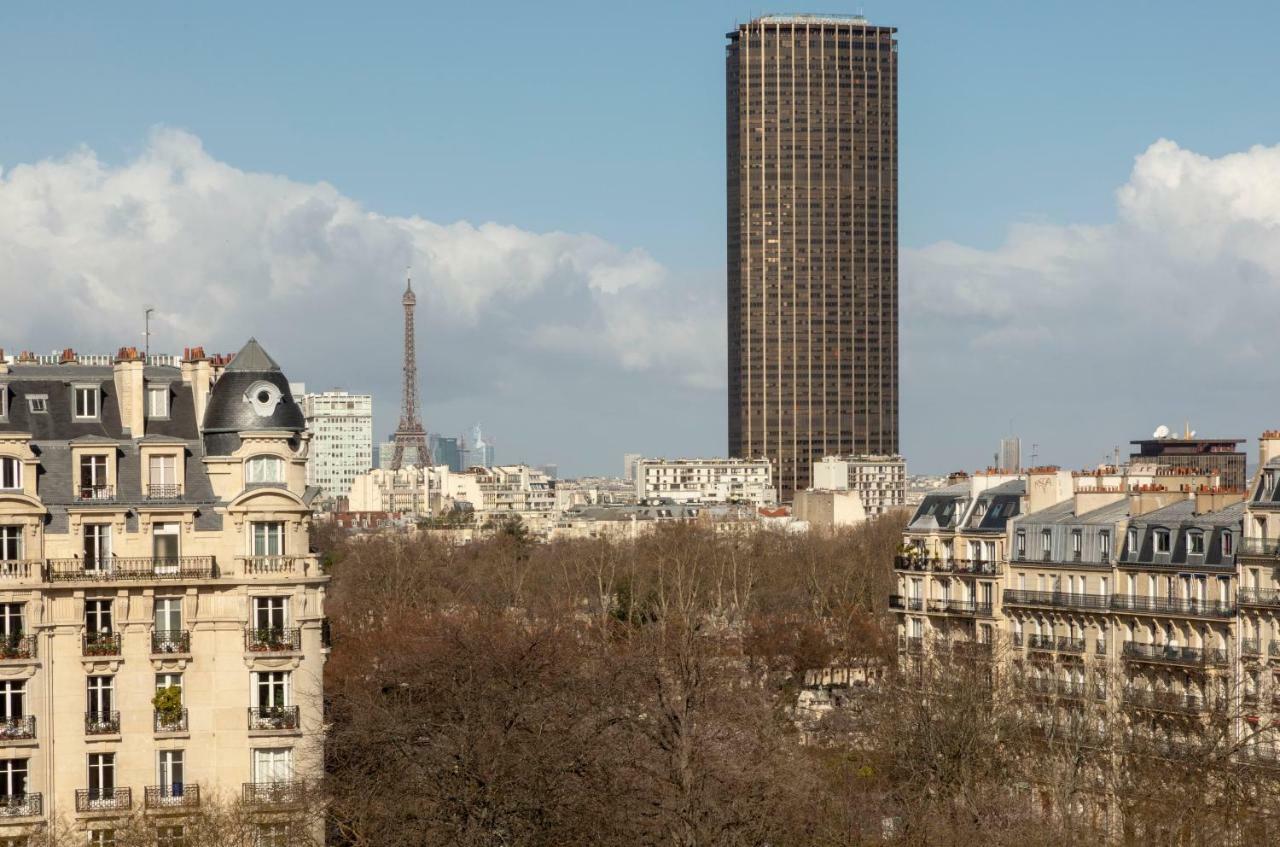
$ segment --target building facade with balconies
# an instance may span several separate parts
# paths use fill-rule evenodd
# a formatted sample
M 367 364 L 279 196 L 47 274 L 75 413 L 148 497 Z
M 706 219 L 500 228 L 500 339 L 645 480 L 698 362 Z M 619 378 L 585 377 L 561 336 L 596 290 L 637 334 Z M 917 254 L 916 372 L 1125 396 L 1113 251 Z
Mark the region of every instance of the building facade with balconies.
M 112 363 L 84 364 L 69 350 L 56 365 L 21 357 L 0 368 L 0 843 L 32 832 L 56 818 L 68 820 L 93 844 L 110 843 L 113 821 L 137 811 L 163 815 L 169 835 L 181 834 L 181 812 L 213 798 L 236 798 L 263 811 L 265 827 L 296 803 L 306 782 L 321 773 L 324 577 L 309 547 L 312 490 L 304 482 L 309 443 L 302 414 L 278 365 L 252 340 L 229 362 L 191 349 L 176 365 L 147 363 L 134 349 L 122 349 Z

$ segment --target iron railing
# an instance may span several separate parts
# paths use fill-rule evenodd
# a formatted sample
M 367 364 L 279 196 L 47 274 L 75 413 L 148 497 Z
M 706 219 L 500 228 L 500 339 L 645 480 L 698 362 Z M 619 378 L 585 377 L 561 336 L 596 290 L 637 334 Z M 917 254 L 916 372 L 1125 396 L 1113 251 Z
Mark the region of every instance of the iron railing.
M 246 628 L 245 633 L 246 651 L 253 653 L 284 653 L 299 652 L 301 648 L 301 628 Z
M 180 499 L 182 495 L 182 487 L 177 484 L 148 484 L 145 497 L 149 500 L 173 500 Z
M 1275 557 L 1280 556 L 1280 539 L 1251 538 L 1247 537 L 1240 539 L 1238 553 L 1242 555 L 1264 556 Z
M 31 817 L 43 815 L 42 802 L 42 794 L 38 792 L 29 792 L 24 794 L 8 795 L 0 795 L 0 818 L 15 817 Z
M 82 637 L 82 655 L 86 657 L 117 656 L 121 655 L 121 645 L 122 639 L 121 634 L 110 632 L 86 632 Z
M 37 638 L 33 635 L 19 634 L 0 635 L 0 661 L 10 661 L 29 660 L 35 658 L 37 649 Z
M 1166 644 L 1149 644 L 1127 641 L 1123 645 L 1122 655 L 1129 659 L 1187 666 L 1224 665 L 1227 659 L 1225 650 L 1214 648 L 1201 648 L 1178 646 Z
M 1262 655 L 1262 644 L 1260 639 L 1256 638 L 1250 639 L 1241 639 L 1240 643 L 1241 647 L 1241 653 L 1245 655 L 1258 656 Z
M 1058 636 L 1056 645 L 1058 652 L 1083 653 L 1085 649 L 1085 639 L 1082 637 Z
M 50 559 L 46 566 L 46 577 L 48 582 L 73 581 L 132 581 L 175 580 L 180 581 L 212 578 L 216 575 L 213 556 L 187 556 L 183 557 L 112 557 L 95 560 L 77 559 Z
M 1261 588 L 1239 588 L 1237 601 L 1241 605 L 1258 606 L 1280 606 L 1280 590 Z
M 292 731 L 299 728 L 299 706 L 268 706 L 248 707 L 248 729 L 258 731 Z
M 75 795 L 75 807 L 77 812 L 112 811 L 122 811 L 129 810 L 132 806 L 131 788 L 125 787 L 113 787 L 115 788 L 77 789 Z
M 153 655 L 172 654 L 190 654 L 190 631 L 185 630 L 153 630 L 151 638 L 151 651 Z
M 200 805 L 200 793 L 198 784 L 186 783 L 174 783 L 169 785 L 153 786 L 145 786 L 144 791 L 144 808 L 151 809 L 181 807 L 194 807 Z
M 0 717 L 0 742 L 6 741 L 34 739 L 36 735 L 36 720 L 34 715 L 23 715 L 25 716 Z
M 157 709 L 153 713 L 154 733 L 165 733 L 184 732 L 188 731 L 188 711 L 185 707 L 172 712 L 163 712 Z
M 1109 609 L 1109 595 L 1091 594 L 1070 592 L 1005 589 L 1003 593 L 1003 601 L 1006 605 L 1029 606 L 1042 606 L 1083 609 Z
M 120 711 L 90 711 L 85 713 L 85 735 L 120 734 Z
M 247 806 L 278 805 L 293 805 L 301 803 L 305 799 L 306 789 L 305 783 L 299 780 L 280 780 L 282 781 L 243 783 L 243 803 Z
M 1179 598 L 1146 597 L 1123 595 L 1111 595 L 1111 610 L 1147 612 L 1163 614 L 1193 615 L 1203 617 L 1228 618 L 1233 617 L 1237 611 L 1235 605 L 1227 601 L 1215 601 Z
M 80 485 L 77 489 L 77 493 L 78 499 L 86 501 L 110 501 L 115 499 L 115 490 L 113 486 L 107 485 Z
M 943 573 L 969 575 L 999 575 L 1003 573 L 1003 566 L 1000 562 L 982 559 L 945 559 L 909 556 L 896 556 L 894 569 L 906 571 Z
M 1205 700 L 1200 694 L 1166 691 L 1157 691 L 1131 688 L 1124 691 L 1124 702 L 1128 705 L 1155 711 L 1197 714 L 1205 710 Z
M 890 595 L 889 602 L 889 609 L 900 610 L 922 611 L 924 608 L 924 599 L 919 597 L 908 597 L 901 595 Z

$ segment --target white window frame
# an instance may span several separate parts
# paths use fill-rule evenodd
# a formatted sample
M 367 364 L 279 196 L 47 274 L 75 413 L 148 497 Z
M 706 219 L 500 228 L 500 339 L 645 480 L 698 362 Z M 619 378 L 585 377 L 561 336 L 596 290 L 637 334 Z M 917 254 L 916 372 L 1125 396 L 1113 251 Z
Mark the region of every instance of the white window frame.
M 269 557 L 285 555 L 285 525 L 283 521 L 261 521 L 250 523 L 250 531 L 248 539 L 249 547 L 249 555 L 255 557 Z
M 2 525 L 0 529 L 0 561 L 20 561 L 23 557 L 24 528 L 20 525 Z
M 254 783 L 278 783 L 290 781 L 293 777 L 293 748 L 253 748 L 251 752 L 251 772 Z
M 147 384 L 146 391 L 146 415 L 148 419 L 168 419 L 170 415 L 170 387 L 168 383 Z M 158 404 L 156 398 L 160 398 Z
M 74 420 L 99 420 L 101 408 L 101 390 L 99 385 L 72 385 L 72 415 Z
M 48 412 L 48 396 L 44 394 L 31 394 L 27 396 L 28 409 L 30 413 L 37 414 L 44 414 Z
M 1204 532 L 1197 530 L 1187 530 L 1187 549 L 1188 555 L 1205 555 L 1205 545 Z M 1199 549 L 1194 549 L 1198 546 Z
M 285 462 L 282 457 L 271 455 L 259 455 L 248 458 L 245 462 L 244 480 L 246 485 L 261 483 L 282 483 L 286 481 Z
M 23 462 L 17 457 L 0 457 L 0 489 L 7 490 L 21 490 L 23 486 Z
M 1169 529 L 1159 528 L 1153 529 L 1153 554 L 1167 554 L 1171 552 L 1171 535 Z

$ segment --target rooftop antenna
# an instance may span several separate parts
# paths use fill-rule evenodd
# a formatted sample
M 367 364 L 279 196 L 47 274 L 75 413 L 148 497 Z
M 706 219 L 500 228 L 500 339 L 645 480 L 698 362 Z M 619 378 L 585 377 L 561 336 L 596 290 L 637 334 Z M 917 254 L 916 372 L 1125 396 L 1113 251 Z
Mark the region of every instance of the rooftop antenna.
M 150 320 L 154 311 L 154 307 L 146 306 L 144 308 L 144 363 L 149 362 L 149 350 L 151 333 L 150 330 Z

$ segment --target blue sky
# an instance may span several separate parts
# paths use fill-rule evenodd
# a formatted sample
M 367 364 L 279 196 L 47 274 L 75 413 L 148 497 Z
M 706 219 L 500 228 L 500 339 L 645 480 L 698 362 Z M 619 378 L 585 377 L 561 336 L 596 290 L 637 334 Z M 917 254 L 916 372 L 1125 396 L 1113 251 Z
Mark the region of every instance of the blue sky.
M 759 8 L 720 2 L 623 4 L 619 3 L 353 4 L 31 4 L 7 8 L 0 36 L 0 168 L 66 158 L 83 145 L 109 170 L 147 157 L 155 127 L 177 128 L 199 140 L 210 159 L 247 173 L 276 175 L 304 185 L 322 183 L 376 215 L 448 224 L 493 222 L 529 233 L 589 234 L 623 251 L 643 251 L 673 290 L 697 291 L 702 307 L 723 296 L 724 230 L 723 35 L 738 22 L 765 11 L 812 10 L 789 2 Z M 926 373 L 932 352 L 911 308 L 957 269 L 931 248 L 950 241 L 974 249 L 986 267 L 999 266 L 1013 226 L 1106 227 L 1117 221 L 1117 191 L 1130 180 L 1137 158 L 1161 137 L 1213 160 L 1280 140 L 1280 111 L 1274 108 L 1280 53 L 1273 48 L 1280 7 L 1263 3 L 974 3 L 885 2 L 862 7 L 871 20 L 899 27 L 901 66 L 901 219 L 903 251 L 924 251 L 914 265 L 904 257 L 904 274 L 934 275 L 904 302 L 904 450 L 921 471 L 982 463 L 1009 422 L 1042 445 L 1041 457 L 1078 465 L 1189 404 L 1116 401 L 1111 422 L 1095 431 L 1061 424 L 1066 405 L 1006 411 L 997 393 L 981 393 L 982 419 L 936 432 L 929 410 L 974 399 Z M 483 316 L 441 348 L 425 350 L 429 426 L 457 432 L 479 417 L 499 443 L 499 458 L 558 462 L 569 472 L 616 471 L 622 452 L 713 453 L 724 450 L 723 388 L 700 380 L 673 388 L 669 367 L 631 362 L 582 372 L 579 382 L 498 378 L 520 353 L 486 359 Z M 336 365 L 307 351 L 270 348 L 298 378 L 378 391 L 380 432 L 395 424 L 394 348 L 387 354 L 370 318 L 370 332 L 348 345 L 368 353 L 361 366 Z M 578 368 L 559 331 L 543 364 L 547 373 Z M 4 346 L 61 347 L 66 337 L 33 327 Z M 580 296 L 557 288 L 546 315 L 581 306 Z M 1035 362 L 1043 337 L 999 348 Z M 1249 436 L 1255 421 L 1238 416 L 1220 423 Z M 395 285 L 379 279 L 364 295 L 379 302 Z M 232 348 L 235 327 L 212 327 L 214 339 Z M 1045 369 L 1060 361 L 1051 342 L 1043 351 Z M 477 367 L 474 375 L 448 357 L 454 353 Z M 15 264 L 2 287 L 21 286 Z M 1185 415 L 1217 420 L 1193 407 Z M 1018 285 L 1046 272 L 1037 266 Z

